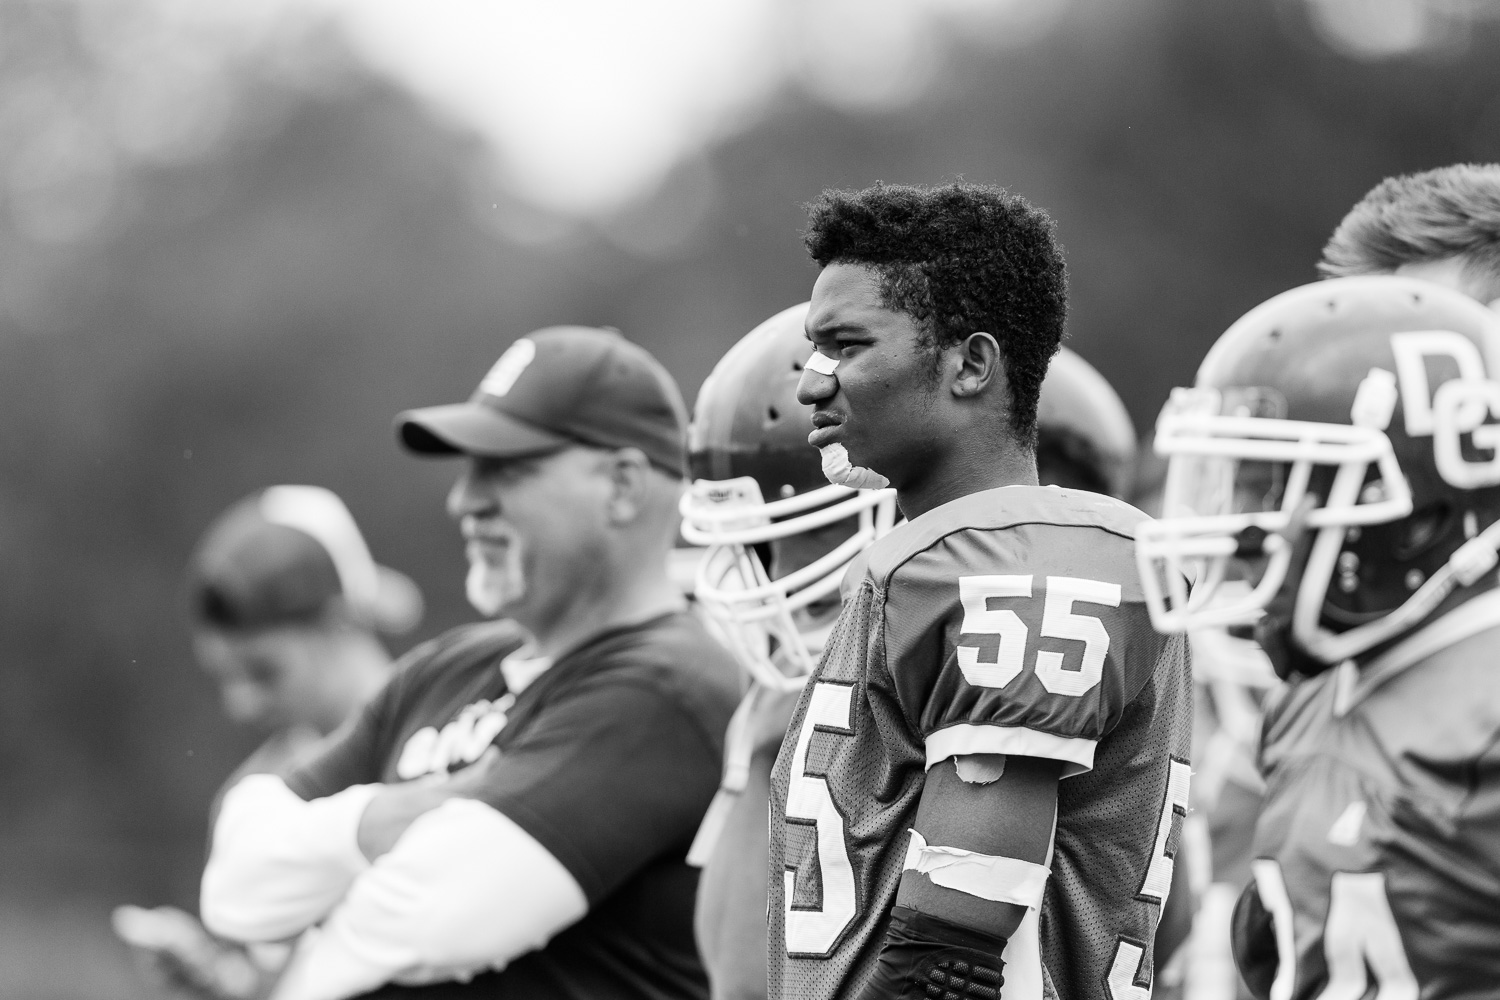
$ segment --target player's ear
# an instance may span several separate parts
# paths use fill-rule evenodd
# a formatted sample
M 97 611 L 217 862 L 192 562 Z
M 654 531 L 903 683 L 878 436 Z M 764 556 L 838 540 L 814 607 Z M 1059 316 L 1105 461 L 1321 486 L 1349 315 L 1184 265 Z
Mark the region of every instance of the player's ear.
M 1002 352 L 995 337 L 986 332 L 978 331 L 968 335 L 954 348 L 953 357 L 958 368 L 952 386 L 953 395 L 961 398 L 982 395 L 991 384 L 1001 379 L 1003 364 Z

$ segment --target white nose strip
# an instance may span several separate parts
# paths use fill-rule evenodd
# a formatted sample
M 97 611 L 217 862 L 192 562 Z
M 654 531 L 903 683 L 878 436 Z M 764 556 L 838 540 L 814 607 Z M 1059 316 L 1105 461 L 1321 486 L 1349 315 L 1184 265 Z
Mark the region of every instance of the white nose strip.
M 815 351 L 805 364 L 805 368 L 819 374 L 833 377 L 840 362 Z

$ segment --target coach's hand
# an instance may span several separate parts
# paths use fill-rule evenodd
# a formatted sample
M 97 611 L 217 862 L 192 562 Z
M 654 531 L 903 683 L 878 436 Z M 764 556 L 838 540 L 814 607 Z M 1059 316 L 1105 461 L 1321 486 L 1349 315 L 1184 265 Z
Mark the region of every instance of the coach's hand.
M 373 861 L 390 850 L 406 830 L 418 817 L 451 798 L 469 798 L 477 796 L 500 757 L 499 751 L 492 746 L 473 763 L 458 771 L 443 775 L 434 775 L 401 784 L 385 785 L 370 801 L 361 816 L 357 833 L 358 846 L 368 860 Z

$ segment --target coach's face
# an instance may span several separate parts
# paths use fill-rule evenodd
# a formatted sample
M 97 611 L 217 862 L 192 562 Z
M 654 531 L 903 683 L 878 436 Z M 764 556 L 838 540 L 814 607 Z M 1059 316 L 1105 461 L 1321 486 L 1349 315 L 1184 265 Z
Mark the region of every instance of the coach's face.
M 814 407 L 809 442 L 819 448 L 832 444 L 843 444 L 853 465 L 868 468 L 886 477 L 899 490 L 909 479 L 922 451 L 913 442 L 930 439 L 939 381 L 934 360 L 913 317 L 883 306 L 876 272 L 858 265 L 833 263 L 824 268 L 814 285 L 805 330 L 814 350 L 839 363 L 832 376 L 805 369 L 798 387 L 798 401 Z
M 578 589 L 587 587 L 600 550 L 611 483 L 602 471 L 599 451 L 581 447 L 570 447 L 544 455 L 505 459 L 473 457 L 449 495 L 448 511 L 460 524 L 470 565 L 466 588 L 470 602 L 485 616 L 505 615 L 532 629 L 546 620 L 551 611 L 565 606 Z

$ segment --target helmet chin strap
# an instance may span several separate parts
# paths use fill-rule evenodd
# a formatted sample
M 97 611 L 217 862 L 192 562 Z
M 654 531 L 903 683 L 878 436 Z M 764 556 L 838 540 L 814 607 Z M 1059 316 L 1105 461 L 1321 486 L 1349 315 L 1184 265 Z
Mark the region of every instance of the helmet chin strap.
M 1294 637 L 1311 655 L 1328 664 L 1339 663 L 1419 627 L 1457 588 L 1471 586 L 1500 564 L 1500 521 L 1497 521 L 1458 548 L 1442 566 L 1403 604 L 1379 619 L 1341 633 L 1330 632 L 1318 625 L 1318 616 L 1342 538 L 1342 529 L 1326 528 L 1321 531 L 1308 564 L 1309 574 L 1316 567 L 1323 571 L 1313 578 L 1322 580 L 1320 587 L 1299 589 L 1293 629 Z M 1325 556 L 1324 550 L 1332 547 L 1332 556 Z M 1308 607 L 1313 610 L 1308 622 Z

